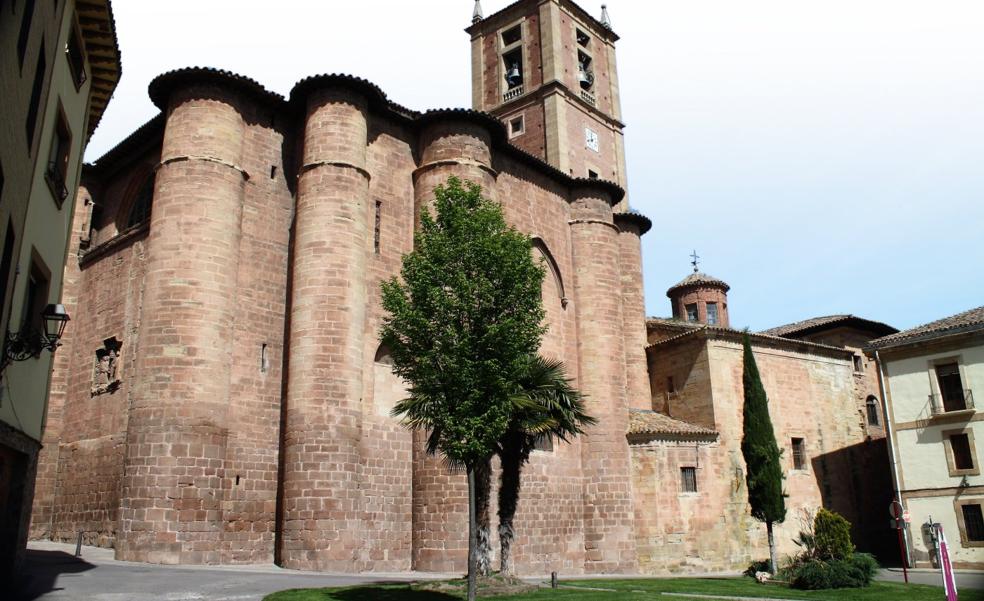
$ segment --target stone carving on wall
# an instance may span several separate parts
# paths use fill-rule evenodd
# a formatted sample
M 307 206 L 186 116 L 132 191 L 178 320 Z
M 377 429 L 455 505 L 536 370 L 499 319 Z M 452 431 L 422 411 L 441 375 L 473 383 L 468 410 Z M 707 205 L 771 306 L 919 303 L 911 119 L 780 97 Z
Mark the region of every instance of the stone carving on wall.
M 95 364 L 93 370 L 91 396 L 107 393 L 111 393 L 118 389 L 121 383 L 120 376 L 120 352 L 122 344 L 115 336 L 103 341 L 103 347 L 96 350 L 95 355 Z

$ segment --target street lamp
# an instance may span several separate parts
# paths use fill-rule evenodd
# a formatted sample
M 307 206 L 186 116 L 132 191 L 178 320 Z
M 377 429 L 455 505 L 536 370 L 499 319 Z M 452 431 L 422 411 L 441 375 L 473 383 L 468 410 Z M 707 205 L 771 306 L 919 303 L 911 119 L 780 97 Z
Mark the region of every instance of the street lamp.
M 11 363 L 39 357 L 43 350 L 54 352 L 60 344 L 61 337 L 70 318 L 64 306 L 60 304 L 48 304 L 41 313 L 43 328 L 41 332 L 37 332 L 32 329 L 25 329 L 18 333 L 7 332 L 3 346 L 3 355 L 0 359 L 0 373 Z

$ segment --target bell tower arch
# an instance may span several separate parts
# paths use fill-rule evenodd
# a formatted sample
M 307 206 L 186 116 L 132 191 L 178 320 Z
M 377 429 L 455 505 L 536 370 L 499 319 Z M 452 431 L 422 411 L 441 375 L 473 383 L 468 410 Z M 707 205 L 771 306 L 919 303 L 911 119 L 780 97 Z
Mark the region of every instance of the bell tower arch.
M 476 2 L 472 26 L 465 30 L 471 35 L 473 108 L 493 114 L 504 122 L 511 142 L 570 176 L 610 180 L 627 189 L 621 114 L 614 43 L 619 39 L 612 29 L 604 5 L 601 19 L 596 19 L 571 0 L 521 0 L 488 17 L 482 15 L 480 4 Z M 614 211 L 626 211 L 629 202 L 624 198 Z

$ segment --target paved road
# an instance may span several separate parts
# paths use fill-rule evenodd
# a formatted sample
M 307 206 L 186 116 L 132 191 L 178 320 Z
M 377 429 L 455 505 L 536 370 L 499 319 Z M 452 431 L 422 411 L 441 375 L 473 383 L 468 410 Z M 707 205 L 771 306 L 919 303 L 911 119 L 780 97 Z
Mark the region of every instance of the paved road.
M 74 546 L 56 543 L 38 542 L 29 544 L 27 574 L 29 585 L 25 592 L 12 601 L 259 601 L 269 593 L 290 588 L 325 587 L 452 577 L 451 575 L 414 573 L 354 575 L 315 574 L 282 569 L 272 565 L 228 566 L 220 567 L 164 566 L 114 561 L 112 550 L 84 547 L 81 560 L 74 557 Z M 960 572 L 958 576 L 958 588 L 984 588 L 984 572 Z M 910 582 L 940 585 L 938 572 L 918 570 L 910 573 Z M 879 580 L 902 581 L 901 570 L 882 570 Z
M 957 592 L 964 588 L 984 589 L 984 572 L 978 571 L 958 571 L 956 575 Z M 909 571 L 909 582 L 913 583 L 943 586 L 939 571 L 919 569 Z M 901 568 L 893 568 L 881 571 L 878 580 L 901 582 L 905 581 Z

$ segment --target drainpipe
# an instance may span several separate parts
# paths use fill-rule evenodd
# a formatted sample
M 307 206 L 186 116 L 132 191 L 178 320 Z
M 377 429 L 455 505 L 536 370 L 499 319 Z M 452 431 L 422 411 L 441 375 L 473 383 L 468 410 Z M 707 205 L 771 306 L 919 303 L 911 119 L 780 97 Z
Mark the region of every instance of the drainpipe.
M 896 500 L 904 510 L 905 506 L 902 498 L 898 467 L 898 460 L 895 448 L 893 426 L 894 412 L 890 414 L 888 406 L 888 398 L 886 393 L 885 380 L 887 376 L 877 350 L 875 350 L 874 355 L 878 372 L 879 391 L 881 396 L 886 427 L 886 438 L 891 460 L 891 468 Z M 912 568 L 908 527 L 903 529 L 903 536 L 905 560 L 908 566 Z

